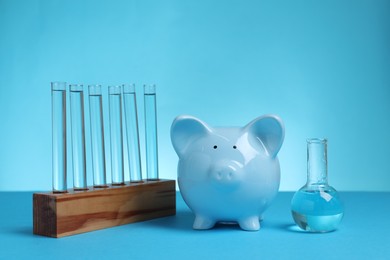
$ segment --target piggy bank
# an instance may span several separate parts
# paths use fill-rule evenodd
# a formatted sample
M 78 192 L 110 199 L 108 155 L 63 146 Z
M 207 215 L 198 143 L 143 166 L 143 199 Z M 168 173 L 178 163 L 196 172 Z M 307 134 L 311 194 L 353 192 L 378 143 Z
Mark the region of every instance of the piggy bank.
M 280 181 L 280 168 L 277 154 L 280 149 L 284 139 L 284 126 L 280 118 L 274 115 L 266 115 L 258 117 L 243 127 L 212 127 L 199 119 L 186 115 L 176 117 L 171 128 L 171 138 L 173 146 L 179 158 L 178 167 L 178 182 L 180 191 L 185 202 L 195 215 L 193 229 L 211 229 L 217 222 L 226 223 L 238 223 L 242 230 L 256 231 L 260 229 L 260 221 L 263 213 L 270 204 L 278 192 Z

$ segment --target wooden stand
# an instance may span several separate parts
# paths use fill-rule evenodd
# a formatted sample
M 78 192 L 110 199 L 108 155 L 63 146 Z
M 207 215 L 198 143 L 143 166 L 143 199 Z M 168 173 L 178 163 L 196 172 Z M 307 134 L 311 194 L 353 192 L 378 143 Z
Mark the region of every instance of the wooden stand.
M 142 183 L 127 183 L 121 186 L 110 186 L 107 188 L 94 188 L 90 187 L 87 191 L 71 191 L 62 194 L 44 193 L 37 193 L 33 194 L 33 230 L 34 234 L 52 237 L 62 237 L 125 224 L 158 218 L 176 214 L 176 193 L 174 180 L 160 180 L 156 181 L 146 181 Z

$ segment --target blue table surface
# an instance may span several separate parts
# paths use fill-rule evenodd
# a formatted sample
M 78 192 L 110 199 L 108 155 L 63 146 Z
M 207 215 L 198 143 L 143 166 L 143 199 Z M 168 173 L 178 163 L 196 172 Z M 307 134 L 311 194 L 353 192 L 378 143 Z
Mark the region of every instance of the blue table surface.
M 196 231 L 192 229 L 192 223 L 195 217 L 185 204 L 181 196 L 177 192 L 177 214 L 174 216 L 120 226 L 57 239 L 33 235 L 32 230 L 32 192 L 0 192 L 1 213 L 0 220 L 0 259 L 96 259 L 116 257 L 130 259 L 274 259 L 302 259 L 306 258 L 325 259 L 390 259 L 390 193 L 377 192 L 373 193 L 365 192 L 339 192 L 345 204 L 345 216 L 338 230 L 328 233 L 315 234 L 299 231 L 294 224 L 290 211 L 290 203 L 293 193 L 289 192 L 280 192 L 272 205 L 266 212 L 261 230 L 257 232 L 241 231 L 237 225 L 219 225 L 213 229 L 205 231 Z

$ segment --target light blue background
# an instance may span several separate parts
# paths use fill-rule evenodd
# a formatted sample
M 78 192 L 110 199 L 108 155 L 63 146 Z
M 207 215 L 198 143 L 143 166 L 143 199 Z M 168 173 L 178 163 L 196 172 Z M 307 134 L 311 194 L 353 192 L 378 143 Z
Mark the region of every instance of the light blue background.
M 0 190 L 51 190 L 51 110 L 50 81 L 91 84 L 100 83 L 106 87 L 110 84 L 137 83 L 139 108 L 143 107 L 142 83 L 156 83 L 158 88 L 158 125 L 160 176 L 164 178 L 176 178 L 177 157 L 170 143 L 169 131 L 173 118 L 180 114 L 192 114 L 213 125 L 244 125 L 254 118 L 265 113 L 276 113 L 285 121 L 286 131 L 285 142 L 279 155 L 282 169 L 281 190 L 295 190 L 304 184 L 306 177 L 306 137 L 329 137 L 329 179 L 331 184 L 339 190 L 390 191 L 390 11 L 390 0 L 273 1 L 183 1 L 179 0 L 157 1 L 76 1 L 0 0 Z M 88 175 L 91 171 L 89 141 L 87 137 Z M 143 139 L 143 113 L 141 108 L 140 114 L 141 131 Z

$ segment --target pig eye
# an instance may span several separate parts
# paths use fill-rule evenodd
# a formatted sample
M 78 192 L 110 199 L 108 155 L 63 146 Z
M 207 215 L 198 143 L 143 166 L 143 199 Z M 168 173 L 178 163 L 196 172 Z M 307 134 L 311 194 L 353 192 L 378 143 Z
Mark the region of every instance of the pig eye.
M 214 145 L 213 148 L 216 149 L 217 149 L 217 145 Z
M 237 149 L 237 146 L 235 145 L 234 144 L 233 149 Z

